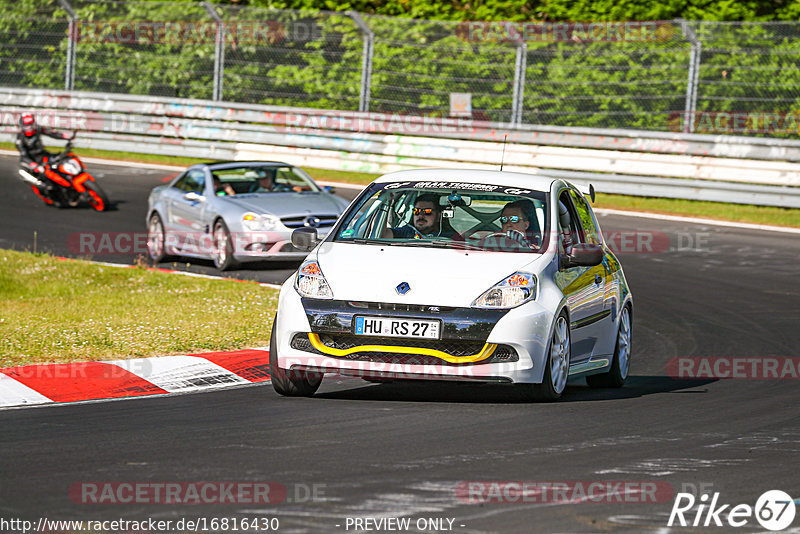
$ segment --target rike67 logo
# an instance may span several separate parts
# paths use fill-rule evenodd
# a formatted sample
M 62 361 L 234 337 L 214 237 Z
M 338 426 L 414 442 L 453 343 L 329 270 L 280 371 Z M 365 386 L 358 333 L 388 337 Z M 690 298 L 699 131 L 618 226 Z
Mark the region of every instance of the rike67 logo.
M 720 503 L 720 493 L 716 491 L 710 499 L 708 494 L 704 494 L 698 499 L 691 493 L 677 493 L 668 522 L 669 527 L 678 526 L 707 527 L 711 526 L 736 528 L 746 526 L 753 518 L 764 528 L 770 531 L 779 531 L 788 528 L 793 522 L 796 512 L 796 505 L 792 498 L 787 493 L 780 490 L 770 490 L 760 495 L 753 508 L 748 504 L 733 505 Z

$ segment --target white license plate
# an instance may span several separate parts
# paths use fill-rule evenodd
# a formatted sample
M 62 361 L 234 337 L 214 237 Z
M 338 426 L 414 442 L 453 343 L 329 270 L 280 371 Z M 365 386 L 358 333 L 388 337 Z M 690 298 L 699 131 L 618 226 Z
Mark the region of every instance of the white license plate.
M 428 320 L 397 318 L 362 316 L 355 316 L 355 322 L 354 333 L 357 335 L 391 337 L 402 337 L 413 338 L 436 339 L 440 339 L 440 328 L 441 322 L 436 320 Z

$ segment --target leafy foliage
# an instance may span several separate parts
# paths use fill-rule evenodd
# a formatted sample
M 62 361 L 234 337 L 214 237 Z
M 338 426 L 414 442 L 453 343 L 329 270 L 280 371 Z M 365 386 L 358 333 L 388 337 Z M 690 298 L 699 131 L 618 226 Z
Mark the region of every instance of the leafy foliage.
M 526 61 L 522 105 L 524 123 L 658 129 L 680 129 L 678 116 L 684 112 L 693 34 L 702 43 L 697 104 L 698 111 L 785 113 L 800 111 L 800 22 L 800 0 L 665 0 L 656 3 L 642 0 L 477 0 L 402 0 L 390 3 L 361 0 L 232 0 L 214 5 L 215 16 L 224 22 L 228 33 L 221 51 L 216 44 L 217 24 L 200 2 L 123 2 L 71 0 L 79 19 L 80 33 L 76 42 L 75 88 L 79 90 L 208 99 L 212 97 L 215 57 L 224 54 L 223 99 L 228 101 L 348 110 L 358 110 L 365 44 L 364 33 L 345 10 L 358 9 L 374 37 L 369 110 L 446 117 L 451 93 L 470 93 L 474 118 L 508 122 L 512 116 L 516 61 Z M 56 0 L 0 0 L 0 84 L 8 86 L 64 88 L 69 18 Z M 509 38 L 508 31 L 527 31 L 523 23 L 533 21 L 621 21 L 639 19 L 662 20 L 652 38 L 590 38 L 581 39 L 579 31 L 570 38 Z M 675 17 L 707 20 L 792 20 L 786 23 L 677 23 Z M 514 21 L 512 25 L 463 22 L 473 20 Z

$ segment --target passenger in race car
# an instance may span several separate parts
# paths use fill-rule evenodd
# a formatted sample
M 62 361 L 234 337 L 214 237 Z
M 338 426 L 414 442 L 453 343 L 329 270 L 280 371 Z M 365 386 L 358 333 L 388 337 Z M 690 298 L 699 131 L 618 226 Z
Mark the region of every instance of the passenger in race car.
M 411 222 L 402 226 L 393 228 L 387 228 L 384 232 L 382 237 L 406 238 L 410 239 L 419 236 L 423 238 L 442 237 L 458 240 L 465 240 L 462 236 L 450 226 L 449 222 L 442 218 L 442 208 L 439 203 L 439 196 L 431 193 L 424 193 L 415 200 L 413 215 Z
M 215 194 L 218 196 L 232 196 L 236 194 L 236 193 L 232 186 L 228 183 L 223 184 L 220 179 L 217 175 L 212 175 L 213 179 L 213 183 Z
M 503 208 L 501 216 L 499 220 L 502 226 L 502 230 L 509 238 L 514 240 L 527 247 L 534 248 L 538 248 L 541 238 L 541 233 L 536 215 L 534 203 L 526 199 L 520 199 L 509 203 Z

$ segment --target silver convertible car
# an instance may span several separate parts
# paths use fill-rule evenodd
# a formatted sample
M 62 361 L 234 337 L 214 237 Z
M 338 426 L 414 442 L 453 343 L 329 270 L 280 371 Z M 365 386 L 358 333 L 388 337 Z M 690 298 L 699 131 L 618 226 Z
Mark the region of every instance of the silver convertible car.
M 147 225 L 148 230 L 147 243 L 149 255 L 157 263 L 172 255 L 212 259 L 219 270 L 227 270 L 241 262 L 265 260 L 302 260 L 308 253 L 291 245 L 291 232 L 298 228 L 315 228 L 319 234 L 326 235 L 348 204 L 346 200 L 334 195 L 332 189 L 319 187 L 309 175 L 300 168 L 279 162 L 248 161 L 244 162 L 224 162 L 193 165 L 167 185 L 155 187 L 148 198 Z

